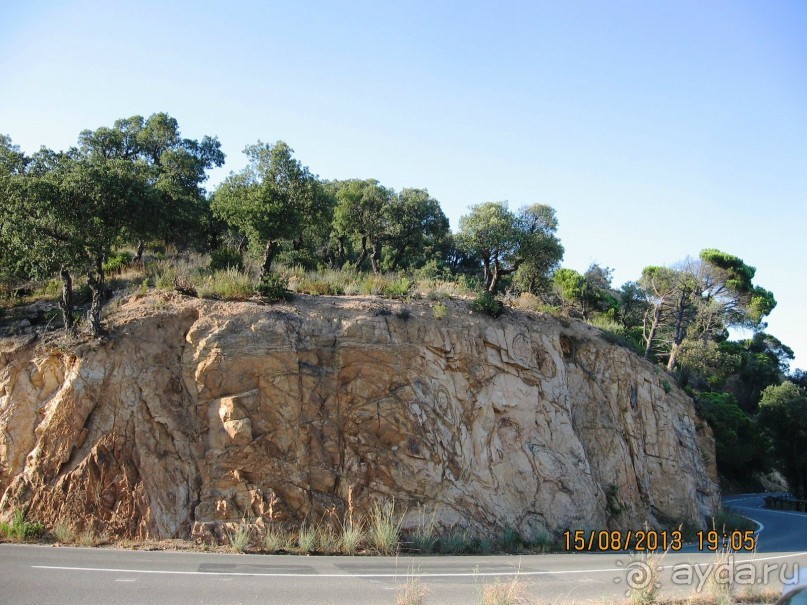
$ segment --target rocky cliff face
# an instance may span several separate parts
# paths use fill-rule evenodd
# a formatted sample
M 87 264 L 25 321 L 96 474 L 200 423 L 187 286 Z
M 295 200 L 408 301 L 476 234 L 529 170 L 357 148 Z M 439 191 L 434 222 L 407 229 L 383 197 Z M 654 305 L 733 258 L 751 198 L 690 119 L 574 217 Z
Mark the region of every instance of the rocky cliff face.
M 47 524 L 61 520 L 126 537 L 184 537 L 204 533 L 219 523 L 247 518 L 265 522 L 272 499 L 274 516 L 290 522 L 321 519 L 328 510 L 344 511 L 349 489 L 359 511 L 381 498 L 394 498 L 398 507 L 409 511 L 404 525 L 414 523 L 419 505 L 443 528 L 458 525 L 491 534 L 510 524 L 527 537 L 543 531 L 595 528 L 631 528 L 687 520 L 699 523 L 718 504 L 712 437 L 685 394 L 665 384 L 665 374 L 623 348 L 605 343 L 593 327 L 563 323 L 549 316 L 511 312 L 496 320 L 468 312 L 466 304 L 449 302 L 447 317 L 438 321 L 427 303 L 397 303 L 366 298 L 299 297 L 286 306 L 210 302 L 158 294 L 124 304 L 110 321 L 110 339 L 59 350 L 35 341 L 3 340 L 0 350 L 0 511 L 5 517 L 20 508 Z

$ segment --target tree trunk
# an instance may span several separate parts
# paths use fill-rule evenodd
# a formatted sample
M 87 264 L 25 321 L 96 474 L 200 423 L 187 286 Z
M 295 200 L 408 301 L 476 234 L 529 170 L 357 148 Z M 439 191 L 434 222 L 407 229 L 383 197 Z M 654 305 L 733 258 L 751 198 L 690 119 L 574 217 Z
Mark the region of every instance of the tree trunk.
M 495 294 L 495 292 L 501 277 L 499 268 L 498 264 L 494 264 L 494 268 L 491 277 L 490 283 L 487 289 L 491 294 Z
M 337 256 L 338 260 L 338 268 L 340 269 L 344 266 L 345 262 L 346 253 L 344 241 L 344 237 L 340 237 L 338 240 Z
M 645 335 L 646 348 L 644 354 L 644 358 L 648 358 L 655 338 L 655 334 L 659 324 L 661 315 L 661 306 L 656 306 L 653 310 L 653 318 L 651 324 L 649 334 Z
M 357 272 L 361 270 L 361 266 L 367 257 L 368 253 L 367 244 L 367 237 L 362 235 L 361 246 L 361 251 L 355 265 L 355 269 Z
M 667 365 L 667 370 L 671 371 L 674 369 L 680 345 L 679 343 L 674 342 L 672 345 Z
M 62 268 L 60 274 L 62 285 L 62 294 L 59 302 L 59 306 L 62 313 L 65 330 L 71 333 L 75 331 L 75 326 L 73 314 L 74 305 L 73 300 L 72 279 L 70 273 L 66 268 Z
M 493 277 L 490 270 L 490 261 L 486 256 L 483 260 L 483 266 L 484 270 L 483 277 L 485 290 L 490 291 L 491 282 Z
M 95 270 L 88 273 L 88 284 L 91 290 L 92 296 L 90 312 L 89 316 L 90 322 L 90 328 L 92 336 L 97 338 L 102 334 L 101 317 L 101 311 L 104 298 L 105 282 L 103 268 L 103 256 L 97 255 L 95 261 Z
M 266 245 L 261 269 L 261 279 L 271 272 L 271 266 L 274 258 L 279 248 L 279 243 L 273 240 L 269 240 Z
M 674 369 L 677 358 L 678 350 L 686 335 L 687 327 L 685 319 L 687 311 L 687 293 L 683 292 L 680 297 L 676 314 L 676 319 L 673 336 L 673 341 L 667 366 L 668 372 Z
M 145 245 L 145 243 L 143 240 L 139 240 L 137 246 L 137 250 L 136 255 L 133 260 L 133 263 L 142 264 Z
M 379 273 L 382 244 L 379 242 L 372 242 L 372 253 L 370 257 L 372 269 L 375 274 Z

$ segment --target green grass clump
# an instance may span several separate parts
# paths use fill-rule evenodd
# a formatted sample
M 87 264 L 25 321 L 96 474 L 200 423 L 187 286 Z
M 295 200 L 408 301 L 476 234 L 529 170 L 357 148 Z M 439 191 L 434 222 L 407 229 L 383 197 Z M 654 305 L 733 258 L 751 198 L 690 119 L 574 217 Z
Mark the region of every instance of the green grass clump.
M 254 293 L 254 284 L 252 279 L 245 273 L 233 267 L 227 269 L 215 271 L 211 274 L 194 280 L 194 286 L 199 297 L 204 298 L 224 300 L 248 300 Z
M 43 523 L 27 521 L 23 512 L 19 510 L 15 512 L 12 522 L 0 522 L 0 536 L 4 537 L 13 541 L 20 542 L 31 540 L 41 537 L 44 533 L 44 527 Z
M 394 512 L 394 500 L 382 503 L 376 502 L 373 507 L 370 517 L 370 522 L 368 530 L 368 538 L 371 546 L 377 550 L 380 554 L 387 555 L 391 554 L 397 551 L 399 541 L 401 521 L 400 519 L 396 520 Z
M 248 523 L 242 521 L 235 530 L 228 531 L 227 536 L 230 548 L 234 552 L 239 553 L 243 553 L 249 545 L 251 538 L 251 531 Z
M 391 298 L 402 298 L 407 297 L 412 287 L 412 281 L 404 277 L 399 277 L 388 280 L 382 290 L 382 295 Z
M 340 551 L 341 543 L 341 537 L 335 533 L 332 527 L 326 525 L 317 527 L 316 543 L 320 552 L 328 554 L 338 553 Z
M 311 553 L 317 548 L 317 531 L 315 527 L 302 525 L 298 533 L 298 537 L 297 541 L 300 551 L 304 553 Z
M 430 518 L 426 516 L 425 511 L 421 511 L 421 515 L 420 522 L 416 528 L 410 533 L 411 547 L 415 552 L 422 553 L 431 553 L 437 543 L 437 533 L 435 523 L 435 519 L 436 513 L 433 513 Z
M 641 347 L 631 339 L 629 334 L 623 325 L 606 316 L 598 316 L 588 321 L 589 324 L 601 330 L 600 336 L 604 341 L 629 349 L 638 354 L 643 354 Z
M 721 533 L 726 532 L 756 530 L 756 524 L 748 518 L 737 513 L 730 508 L 721 508 L 716 511 L 715 515 L 712 519 L 712 528 Z
M 468 530 L 459 530 L 455 528 L 448 533 L 440 537 L 437 546 L 440 553 L 450 555 L 471 554 L 477 551 L 478 542 L 469 534 Z
M 359 547 L 366 538 L 364 529 L 360 523 L 348 523 L 342 528 L 342 532 L 340 538 L 340 544 L 342 552 L 350 555 L 354 554 L 358 551 Z
M 270 526 L 267 531 L 263 541 L 263 548 L 270 553 L 282 551 L 288 551 L 293 545 L 295 541 L 290 533 L 281 527 L 274 526 Z
M 522 549 L 524 542 L 519 532 L 513 527 L 508 525 L 504 529 L 500 543 L 501 550 L 512 553 L 518 552 Z

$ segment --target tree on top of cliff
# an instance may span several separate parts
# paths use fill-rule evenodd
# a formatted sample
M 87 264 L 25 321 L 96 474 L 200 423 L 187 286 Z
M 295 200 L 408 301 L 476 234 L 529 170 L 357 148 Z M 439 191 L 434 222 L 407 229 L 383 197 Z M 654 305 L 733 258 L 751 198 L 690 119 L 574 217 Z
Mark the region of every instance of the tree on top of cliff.
M 394 193 L 391 189 L 384 187 L 375 179 L 360 180 L 353 179 L 334 183 L 337 204 L 334 213 L 334 231 L 340 249 L 339 256 L 345 257 L 345 248 L 348 243 L 355 243 L 358 247 L 358 256 L 355 262 L 355 269 L 359 271 L 369 256 L 373 272 L 379 272 L 383 243 L 386 234 L 385 217 L 386 209 Z
M 539 277 L 547 277 L 561 260 L 564 250 L 556 236 L 557 222 L 554 209 L 548 206 L 538 204 L 521 208 L 517 214 L 510 211 L 505 202 L 489 202 L 484 204 L 471 206 L 469 214 L 460 218 L 460 230 L 457 236 L 457 244 L 468 256 L 477 259 L 483 270 L 483 284 L 488 292 L 494 293 L 504 276 L 513 274 L 523 266 L 534 274 L 533 281 L 537 282 Z
M 777 305 L 772 293 L 751 283 L 756 270 L 736 256 L 713 249 L 704 249 L 697 260 L 688 259 L 674 267 L 645 267 L 640 283 L 650 304 L 645 315 L 645 355 L 649 355 L 651 350 L 666 351 L 668 370 L 675 369 L 684 340 L 724 340 L 727 336 L 727 329 L 732 326 L 741 326 L 757 330 L 764 329 L 764 318 Z
M 232 174 L 222 182 L 214 194 L 211 207 L 215 215 L 247 235 L 254 248 L 263 248 L 262 277 L 270 273 L 272 263 L 284 240 L 293 240 L 301 235 L 305 222 L 323 214 L 320 205 L 327 201 L 318 190 L 320 186 L 315 176 L 293 156 L 293 151 L 283 140 L 272 144 L 259 143 L 247 146 L 244 152 L 249 159 L 249 164 L 239 173 Z
M 205 136 L 200 140 L 182 138 L 177 120 L 162 111 L 146 119 L 138 115 L 115 121 L 114 126 L 82 131 L 79 137 L 80 155 L 97 161 L 122 160 L 137 166 L 138 177 L 143 179 L 146 185 L 153 188 L 159 197 L 159 204 L 154 207 L 147 232 L 131 233 L 138 245 L 136 261 L 142 258 L 145 238 L 158 237 L 170 242 L 187 245 L 199 240 L 204 217 L 209 212 L 205 189 L 201 186 L 207 178 L 206 170 L 223 165 L 225 156 L 216 137 Z

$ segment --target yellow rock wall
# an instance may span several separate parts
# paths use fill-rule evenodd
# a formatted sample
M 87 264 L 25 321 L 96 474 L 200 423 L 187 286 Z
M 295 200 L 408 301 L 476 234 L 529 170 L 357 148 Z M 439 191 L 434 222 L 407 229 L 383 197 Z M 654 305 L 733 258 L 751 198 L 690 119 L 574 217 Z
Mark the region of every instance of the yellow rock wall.
M 204 534 L 220 523 L 248 518 L 260 524 L 267 520 L 273 495 L 275 521 L 320 521 L 331 509 L 342 515 L 350 488 L 358 510 L 366 512 L 375 500 L 394 497 L 399 510 L 408 510 L 404 526 L 413 524 L 424 510 L 443 528 L 459 525 L 481 533 L 496 533 L 509 524 L 528 537 L 543 531 L 602 528 L 631 529 L 684 520 L 699 522 L 718 504 L 712 436 L 683 391 L 663 389 L 664 372 L 624 349 L 605 343 L 589 325 L 562 323 L 550 316 L 510 312 L 496 320 L 469 312 L 464 302 L 449 302 L 447 317 L 436 320 L 427 302 L 399 303 L 368 298 L 299 297 L 284 306 L 212 302 L 155 295 L 128 303 L 112 318 L 109 340 L 58 348 L 38 342 L 2 341 L 0 356 L 0 516 L 21 508 L 45 523 L 66 520 L 125 537 L 185 537 Z

